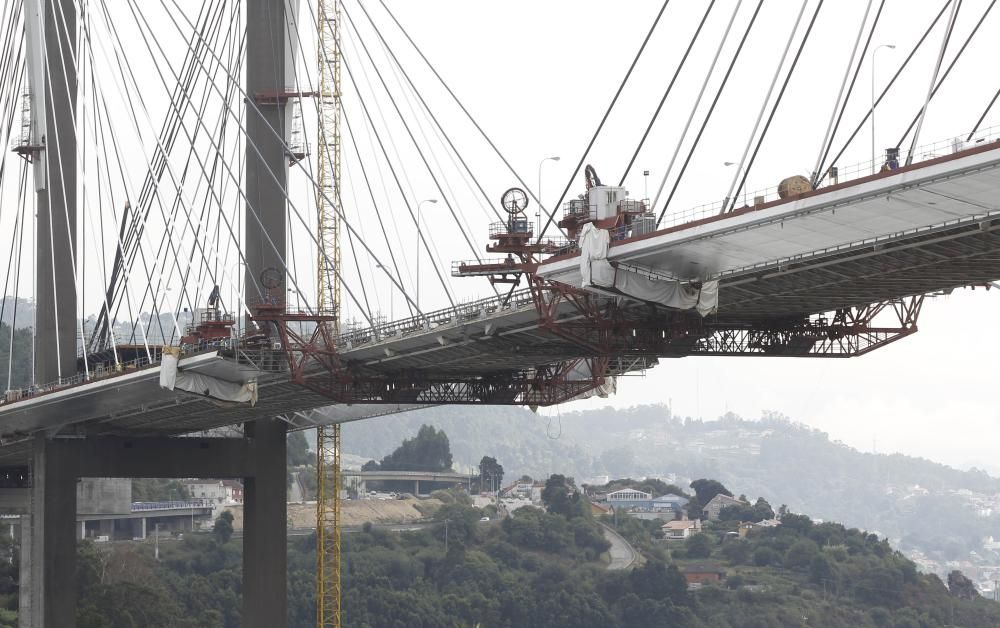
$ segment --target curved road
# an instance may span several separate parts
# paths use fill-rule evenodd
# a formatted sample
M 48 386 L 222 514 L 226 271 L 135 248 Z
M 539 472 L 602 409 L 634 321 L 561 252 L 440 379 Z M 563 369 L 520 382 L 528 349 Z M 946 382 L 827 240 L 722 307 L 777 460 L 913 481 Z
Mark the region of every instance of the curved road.
M 609 552 L 611 560 L 607 567 L 608 570 L 621 570 L 631 568 L 637 559 L 637 553 L 633 547 L 620 535 L 612 528 L 602 523 L 603 533 L 605 538 L 611 545 Z

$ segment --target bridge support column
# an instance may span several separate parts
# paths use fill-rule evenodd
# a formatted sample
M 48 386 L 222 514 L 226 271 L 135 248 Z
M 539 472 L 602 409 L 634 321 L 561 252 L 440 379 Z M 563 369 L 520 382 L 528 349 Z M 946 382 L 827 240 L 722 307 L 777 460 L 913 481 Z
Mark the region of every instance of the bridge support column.
M 21 515 L 20 520 L 20 545 L 21 549 L 19 571 L 19 593 L 18 622 L 19 628 L 31 628 L 34 614 L 32 604 L 32 590 L 34 577 L 32 555 L 32 519 L 30 515 Z
M 252 441 L 251 447 L 255 463 L 254 476 L 245 478 L 244 491 L 243 585 L 243 627 L 248 628 L 274 628 L 287 625 L 287 544 L 286 423 L 277 419 L 262 419 L 246 425 L 246 432 Z
M 75 626 L 76 602 L 76 453 L 44 437 L 36 437 L 33 449 L 31 515 L 31 529 L 28 547 L 22 547 L 22 555 L 29 554 L 30 586 L 29 614 L 31 623 L 25 624 L 34 628 L 63 628 Z
M 415 479 L 415 483 L 414 496 L 419 496 L 420 494 L 420 481 Z

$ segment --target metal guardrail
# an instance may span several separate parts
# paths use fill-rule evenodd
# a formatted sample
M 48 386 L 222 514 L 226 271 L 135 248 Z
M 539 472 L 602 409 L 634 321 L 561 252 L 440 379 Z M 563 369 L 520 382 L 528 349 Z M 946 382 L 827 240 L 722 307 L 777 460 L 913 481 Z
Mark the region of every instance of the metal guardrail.
M 781 199 L 777 185 L 743 193 L 734 199 L 728 198 L 696 206 L 684 211 L 666 214 L 657 228 L 661 230 L 717 216 L 728 212 L 730 208 L 737 209 L 753 207 Z M 975 147 L 985 143 L 1000 142 L 1000 124 L 979 131 L 967 142 L 968 133 L 920 146 L 913 151 L 914 164 Z M 817 189 L 821 189 L 825 185 L 840 184 L 876 174 L 884 168 L 884 159 L 878 158 L 837 168 L 837 180 L 831 180 L 828 172 Z M 571 206 L 574 200 L 563 204 L 566 214 L 575 213 L 580 215 L 596 213 L 596 209 L 588 206 L 585 201 L 575 199 L 576 206 Z M 612 240 L 623 239 L 637 235 L 621 228 L 612 233 Z M 573 243 L 558 254 L 572 253 L 578 250 L 578 245 Z M 902 151 L 899 156 L 899 165 L 903 165 L 910 152 Z
M 206 499 L 194 499 L 196 500 L 178 501 L 148 502 L 135 502 L 130 505 L 130 512 L 140 512 L 162 510 L 189 510 L 199 508 L 214 508 L 214 501 Z
M 391 338 L 429 330 L 445 325 L 464 323 L 498 311 L 515 309 L 534 304 L 531 289 L 522 289 L 511 294 L 509 300 L 504 296 L 496 296 L 469 302 L 396 321 L 392 321 L 380 325 L 350 331 L 337 337 L 336 342 L 339 347 L 352 347 Z

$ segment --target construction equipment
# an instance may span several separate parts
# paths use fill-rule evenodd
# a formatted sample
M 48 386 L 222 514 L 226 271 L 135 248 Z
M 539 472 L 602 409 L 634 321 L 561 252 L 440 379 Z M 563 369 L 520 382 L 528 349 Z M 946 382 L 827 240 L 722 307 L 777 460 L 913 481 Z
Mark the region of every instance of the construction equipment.
M 334 334 L 339 334 L 340 258 L 339 234 L 340 220 L 334 204 L 340 200 L 341 148 L 340 124 L 341 112 L 340 65 L 340 0 L 317 0 L 317 55 L 319 86 L 317 98 L 318 120 L 317 160 L 319 184 L 316 188 L 318 259 L 318 312 L 333 312 L 332 324 Z M 340 456 L 340 424 L 317 428 L 317 518 L 316 533 L 317 553 L 316 592 L 317 626 L 321 628 L 341 628 L 341 528 L 340 507 L 341 479 Z

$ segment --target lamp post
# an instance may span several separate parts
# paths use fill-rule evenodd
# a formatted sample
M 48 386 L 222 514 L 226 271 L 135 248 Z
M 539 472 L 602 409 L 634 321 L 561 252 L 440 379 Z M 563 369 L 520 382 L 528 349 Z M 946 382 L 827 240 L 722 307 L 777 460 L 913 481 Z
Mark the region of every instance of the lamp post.
M 871 123 L 871 147 L 873 159 L 872 162 L 872 173 L 877 172 L 877 156 L 875 148 L 875 58 L 878 51 L 883 48 L 895 49 L 895 44 L 883 44 L 878 46 L 872 51 L 871 58 L 871 107 L 870 111 Z
M 536 217 L 538 225 L 537 228 L 540 232 L 536 235 L 540 236 L 541 224 L 541 213 L 545 210 L 541 203 L 542 194 L 541 185 L 542 165 L 547 161 L 560 161 L 560 156 L 550 156 L 545 158 L 544 158 L 539 162 L 538 171 L 538 187 L 539 209 L 536 213 Z
M 420 255 L 421 231 L 420 230 L 421 206 L 425 203 L 437 204 L 437 199 L 426 199 L 420 201 L 418 204 L 416 217 L 417 235 L 417 244 L 416 271 L 416 304 L 418 311 L 420 308 L 420 273 L 419 269 Z

